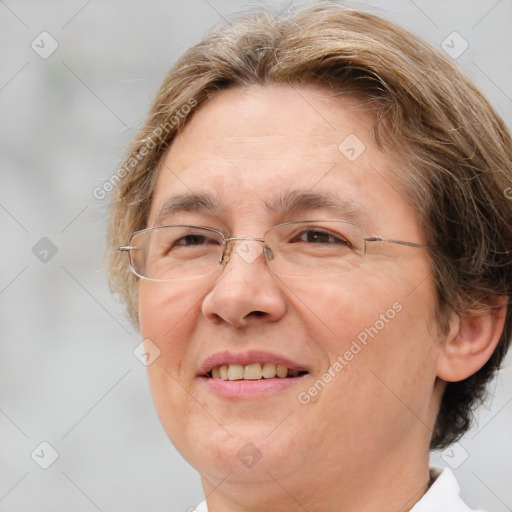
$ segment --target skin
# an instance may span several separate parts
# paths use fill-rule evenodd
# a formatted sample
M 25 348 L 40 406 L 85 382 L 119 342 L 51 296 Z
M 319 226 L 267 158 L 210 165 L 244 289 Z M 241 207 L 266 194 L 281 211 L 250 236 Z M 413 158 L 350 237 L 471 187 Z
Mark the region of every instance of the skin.
M 483 365 L 498 340 L 501 318 L 467 321 L 453 316 L 449 333 L 441 337 L 433 321 L 434 293 L 427 250 L 384 243 L 369 243 L 363 268 L 348 275 L 325 279 L 298 279 L 273 276 L 261 256 L 250 264 L 234 254 L 225 268 L 197 280 L 168 283 L 139 281 L 140 324 L 143 337 L 157 345 L 162 353 L 148 369 L 155 406 L 168 436 L 187 461 L 200 472 L 210 512 L 257 511 L 338 511 L 409 510 L 427 489 L 429 443 L 444 385 L 443 380 L 460 380 Z M 285 213 L 268 213 L 263 203 L 278 193 L 299 189 L 317 192 L 328 191 L 355 202 L 368 213 L 359 220 L 367 236 L 378 236 L 422 243 L 422 232 L 414 212 L 393 178 L 399 162 L 379 151 L 371 139 L 372 118 L 347 97 L 334 98 L 316 86 L 270 86 L 224 91 L 200 109 L 173 142 L 165 158 L 155 188 L 148 226 L 158 225 L 156 217 L 162 203 L 172 195 L 192 192 L 214 194 L 222 205 L 219 211 L 186 211 L 165 219 L 165 224 L 194 224 L 220 229 L 235 237 L 260 236 L 273 225 L 292 219 L 333 218 L 324 208 Z M 304 364 L 311 372 L 290 388 L 264 397 L 239 399 L 219 397 L 196 374 L 205 358 L 219 351 L 243 352 L 250 349 L 271 350 Z M 298 402 L 298 393 L 307 389 L 347 351 L 359 333 L 371 326 L 396 302 L 402 308 L 306 406 Z M 365 144 L 365 150 L 354 162 L 346 158 L 337 147 L 351 133 Z M 261 452 L 261 459 L 249 469 L 236 455 L 249 441 Z

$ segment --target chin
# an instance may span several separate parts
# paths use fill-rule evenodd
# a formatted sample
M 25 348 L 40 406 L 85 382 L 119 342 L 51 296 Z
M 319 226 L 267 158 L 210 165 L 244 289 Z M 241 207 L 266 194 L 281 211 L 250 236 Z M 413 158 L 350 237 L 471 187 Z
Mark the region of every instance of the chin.
M 278 436 L 275 432 L 269 435 L 276 426 L 274 421 L 273 425 L 256 425 L 250 419 L 227 427 L 226 430 L 216 422 L 214 426 L 203 418 L 201 422 L 191 422 L 186 426 L 181 425 L 179 433 L 169 425 L 166 429 L 168 436 L 176 448 L 192 467 L 201 473 L 220 480 L 231 474 L 230 479 L 245 481 L 269 480 L 269 472 L 273 475 L 281 475 L 286 473 L 286 466 L 291 468 L 300 463 L 297 459 L 296 438 L 283 431 Z

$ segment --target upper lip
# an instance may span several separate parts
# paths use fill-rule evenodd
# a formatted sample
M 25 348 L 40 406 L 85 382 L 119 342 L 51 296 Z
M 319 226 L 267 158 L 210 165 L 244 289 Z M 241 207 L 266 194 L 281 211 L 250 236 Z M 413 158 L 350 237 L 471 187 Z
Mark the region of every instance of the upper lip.
M 236 364 L 241 365 L 245 365 L 253 363 L 271 363 L 284 366 L 291 370 L 308 371 L 307 366 L 289 358 L 272 352 L 257 350 L 250 350 L 242 353 L 238 353 L 230 351 L 217 352 L 205 359 L 200 366 L 198 371 L 198 375 L 204 375 L 211 371 L 214 367 Z

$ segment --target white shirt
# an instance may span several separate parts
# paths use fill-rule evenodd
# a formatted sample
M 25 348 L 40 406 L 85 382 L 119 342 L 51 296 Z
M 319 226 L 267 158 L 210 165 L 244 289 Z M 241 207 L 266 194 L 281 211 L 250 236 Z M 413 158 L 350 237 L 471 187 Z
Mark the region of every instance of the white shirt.
M 452 471 L 448 468 L 432 467 L 429 472 L 435 480 L 427 492 L 422 498 L 411 510 L 411 512 L 484 512 L 469 508 L 459 496 L 460 488 Z
M 431 476 L 436 479 L 427 492 L 418 503 L 414 506 L 410 512 L 484 512 L 471 509 L 463 502 L 459 495 L 460 488 L 451 470 L 447 468 L 435 467 L 430 468 Z M 192 512 L 208 512 L 206 501 L 202 501 Z

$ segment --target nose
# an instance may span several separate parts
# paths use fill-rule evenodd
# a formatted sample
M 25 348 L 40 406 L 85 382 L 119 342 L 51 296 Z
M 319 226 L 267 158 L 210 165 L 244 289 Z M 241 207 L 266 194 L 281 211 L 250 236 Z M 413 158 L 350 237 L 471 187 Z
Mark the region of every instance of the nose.
M 262 239 L 231 239 L 224 258 L 225 268 L 203 301 L 202 311 L 206 318 L 216 324 L 225 324 L 237 327 L 244 327 L 253 323 L 278 321 L 284 314 L 286 310 L 286 301 L 278 279 L 270 271 L 264 258 Z

